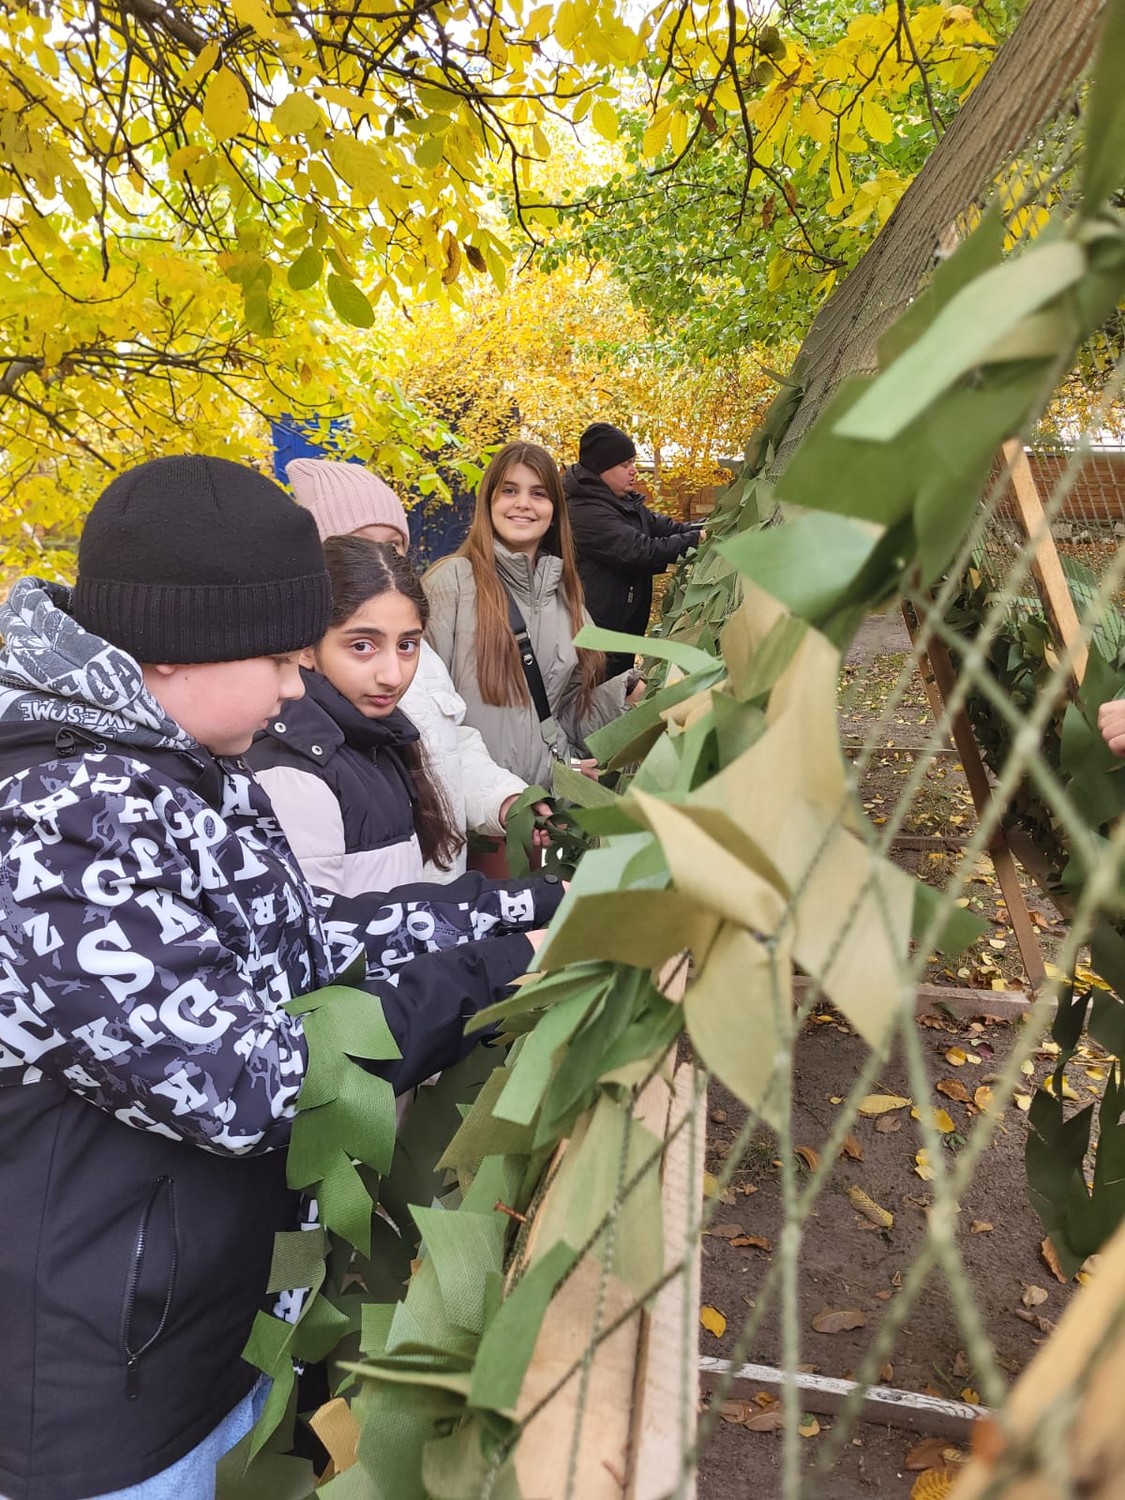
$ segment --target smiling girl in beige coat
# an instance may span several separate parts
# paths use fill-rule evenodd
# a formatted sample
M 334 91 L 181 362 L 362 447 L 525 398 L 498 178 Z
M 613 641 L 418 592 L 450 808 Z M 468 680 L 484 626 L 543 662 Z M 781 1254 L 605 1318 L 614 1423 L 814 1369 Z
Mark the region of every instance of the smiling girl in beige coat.
M 586 756 L 585 737 L 617 716 L 644 691 L 638 683 L 627 698 L 627 673 L 600 684 L 602 654 L 574 648 L 573 638 L 589 620 L 575 564 L 567 511 L 557 467 L 544 448 L 518 441 L 499 450 L 483 476 L 468 538 L 456 554 L 434 565 L 422 581 L 432 609 L 426 637 L 446 665 L 466 707 L 466 721 L 480 731 L 492 759 L 526 781 L 550 787 L 552 760 Z M 541 722 L 534 706 L 509 617 L 509 595 L 519 608 L 543 681 L 551 717 Z

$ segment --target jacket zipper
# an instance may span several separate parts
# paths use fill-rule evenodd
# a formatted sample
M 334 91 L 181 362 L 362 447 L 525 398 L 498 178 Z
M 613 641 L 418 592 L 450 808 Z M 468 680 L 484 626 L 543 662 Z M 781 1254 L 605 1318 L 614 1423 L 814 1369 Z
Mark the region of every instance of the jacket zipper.
M 154 1182 L 137 1228 L 122 1315 L 121 1343 L 126 1362 L 126 1398 L 134 1401 L 139 1393 L 139 1364 L 141 1357 L 160 1339 L 166 1325 L 171 1306 L 178 1266 L 178 1238 L 175 1209 L 174 1180 L 163 1174 Z M 166 1194 L 171 1228 L 171 1262 L 163 1307 L 155 1330 L 139 1348 L 133 1349 L 130 1344 L 131 1325 L 152 1215 L 161 1194 Z

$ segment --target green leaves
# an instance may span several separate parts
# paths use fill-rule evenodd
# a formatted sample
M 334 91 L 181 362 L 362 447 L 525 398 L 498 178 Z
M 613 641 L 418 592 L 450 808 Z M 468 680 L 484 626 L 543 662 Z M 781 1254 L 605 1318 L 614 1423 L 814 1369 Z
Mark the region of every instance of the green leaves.
M 781 602 L 796 616 L 815 623 L 824 618 L 856 579 L 878 543 L 879 533 L 874 529 L 831 514 L 815 512 L 798 517 L 779 526 L 747 532 L 721 545 L 719 550 L 739 571 Z
M 358 328 L 370 328 L 375 320 L 374 311 L 367 297 L 353 281 L 348 280 L 334 272 L 330 272 L 327 278 L 326 289 L 332 307 L 344 321 Z
M 961 376 L 989 359 L 991 349 L 1014 330 L 1018 324 L 1079 280 L 1087 265 L 1079 245 L 1067 241 L 1034 245 L 1019 257 L 981 275 L 966 285 L 937 316 L 932 324 L 836 422 L 834 430 L 840 436 L 887 443 L 928 408 Z M 1074 329 L 1064 322 L 1046 353 L 1065 356 L 1074 338 Z M 1008 434 L 999 434 L 995 446 Z
M 394 1145 L 395 1122 L 394 1099 L 390 1084 L 361 1069 L 353 1059 L 390 1060 L 400 1055 L 376 998 L 366 992 L 335 985 L 289 1002 L 286 1009 L 303 1017 L 310 1058 L 300 1094 L 287 1162 L 289 1185 L 310 1190 L 318 1199 L 323 1223 L 365 1254 L 370 1246 L 371 1200 L 352 1162 L 354 1157 L 379 1171 L 388 1170 Z
M 608 652 L 625 653 L 631 652 L 675 664 L 686 674 L 706 672 L 718 665 L 714 658 L 702 651 L 681 642 L 655 637 L 639 637 L 587 624 L 574 639 L 577 646 Z
M 1082 194 L 1085 214 L 1094 215 L 1101 211 L 1121 181 L 1125 159 L 1125 94 L 1122 89 L 1122 79 L 1125 75 L 1125 3 L 1121 0 L 1107 0 L 1092 87 L 1086 110 L 1086 137 L 1082 173 Z
M 315 285 L 320 279 L 324 265 L 324 258 L 321 252 L 308 245 L 298 256 L 289 269 L 287 277 L 290 288 L 298 291 L 305 290 Z

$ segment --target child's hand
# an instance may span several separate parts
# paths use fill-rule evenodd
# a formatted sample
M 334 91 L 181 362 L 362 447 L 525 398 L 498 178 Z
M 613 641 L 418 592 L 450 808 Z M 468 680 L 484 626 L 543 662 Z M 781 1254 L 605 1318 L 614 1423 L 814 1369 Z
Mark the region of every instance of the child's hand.
M 532 836 L 532 844 L 534 848 L 544 849 L 549 847 L 551 843 L 551 836 L 549 827 L 534 826 Z M 550 804 L 544 801 L 532 805 L 537 817 L 547 820 L 552 816 L 553 810 Z
M 626 695 L 625 702 L 627 706 L 632 706 L 639 702 L 644 696 L 646 689 L 646 683 L 644 679 L 639 679 L 634 686 Z
M 598 781 L 597 760 L 592 758 L 579 758 L 571 761 L 571 767 L 590 779 Z
M 1109 749 L 1116 755 L 1125 757 L 1125 699 L 1114 699 L 1101 705 L 1098 712 L 1098 723 L 1099 729 Z

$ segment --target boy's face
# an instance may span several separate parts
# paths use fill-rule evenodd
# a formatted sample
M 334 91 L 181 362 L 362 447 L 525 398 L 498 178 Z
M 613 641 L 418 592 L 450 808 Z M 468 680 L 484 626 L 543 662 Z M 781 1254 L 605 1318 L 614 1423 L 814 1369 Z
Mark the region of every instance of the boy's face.
M 145 665 L 145 683 L 168 714 L 212 754 L 225 756 L 240 755 L 248 749 L 255 735 L 280 709 L 283 701 L 303 697 L 304 689 L 300 674 L 297 652 L 284 656 L 262 656 L 239 661 L 182 665 Z

